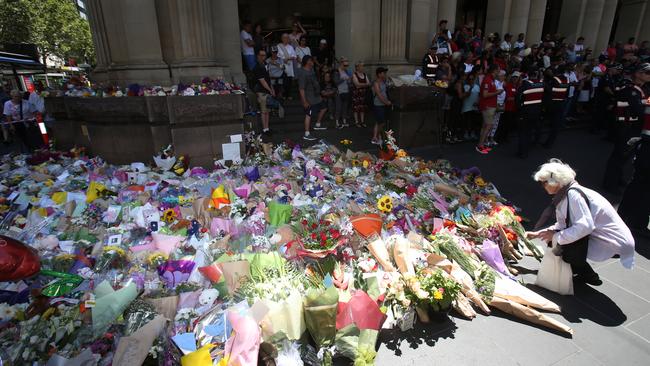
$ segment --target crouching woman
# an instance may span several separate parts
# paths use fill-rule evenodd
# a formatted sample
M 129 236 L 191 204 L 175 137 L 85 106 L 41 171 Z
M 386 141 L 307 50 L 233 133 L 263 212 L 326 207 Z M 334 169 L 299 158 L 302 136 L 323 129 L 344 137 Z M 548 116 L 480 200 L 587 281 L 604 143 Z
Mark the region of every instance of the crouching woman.
M 561 256 L 564 261 L 570 264 L 574 275 L 573 280 L 599 286 L 602 282 L 587 260 L 604 261 L 618 255 L 623 266 L 630 269 L 634 263 L 634 239 L 629 229 L 606 198 L 595 191 L 582 186 L 575 180 L 576 172 L 568 165 L 557 159 L 552 159 L 547 163 L 542 165 L 534 175 L 534 180 L 540 183 L 547 193 L 552 196 L 552 203 L 544 212 L 537 223 L 535 230 L 527 235 L 532 238 L 540 238 L 550 246 L 555 245 L 554 253 Z M 539 230 L 555 212 L 556 221 L 552 226 Z

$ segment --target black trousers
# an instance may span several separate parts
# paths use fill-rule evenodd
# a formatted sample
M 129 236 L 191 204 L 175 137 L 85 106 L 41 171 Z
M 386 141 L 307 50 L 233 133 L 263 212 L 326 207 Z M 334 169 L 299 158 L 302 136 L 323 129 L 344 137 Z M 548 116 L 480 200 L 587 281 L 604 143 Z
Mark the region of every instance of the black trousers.
M 552 102 L 552 104 L 549 111 L 550 127 L 549 133 L 544 145 L 548 147 L 553 145 L 557 137 L 559 131 L 562 127 L 564 123 L 565 102 Z
M 517 155 L 524 157 L 526 157 L 531 146 L 535 142 L 539 141 L 540 121 L 540 111 L 529 113 L 520 112 L 517 116 L 516 125 L 517 129 L 518 141 Z
M 562 251 L 562 257 L 563 261 L 570 264 L 574 275 L 580 275 L 588 278 L 597 275 L 593 269 L 587 261 L 588 245 L 589 236 L 587 236 L 573 243 L 569 244 L 561 245 Z
M 618 209 L 618 212 L 621 217 L 630 228 L 642 231 L 647 230 L 649 215 L 650 217 L 650 136 L 643 136 L 641 142 L 636 151 L 633 180 L 628 184 Z
M 603 183 L 604 187 L 609 190 L 616 190 L 623 179 L 623 171 L 626 164 L 633 156 L 634 151 L 627 143 L 630 138 L 638 136 L 640 128 L 640 122 L 620 122 L 614 127 L 613 138 L 614 146 L 607 163 Z

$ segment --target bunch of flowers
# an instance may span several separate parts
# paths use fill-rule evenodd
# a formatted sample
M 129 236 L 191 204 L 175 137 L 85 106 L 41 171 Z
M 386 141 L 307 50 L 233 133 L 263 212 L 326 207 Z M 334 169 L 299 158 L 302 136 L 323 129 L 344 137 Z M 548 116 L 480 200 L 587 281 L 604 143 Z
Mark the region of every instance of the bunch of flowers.
M 427 298 L 420 302 L 420 305 L 425 304 L 430 307 L 435 311 L 446 311 L 450 309 L 453 302 L 461 289 L 461 285 L 450 277 L 443 274 L 442 270 L 425 268 L 416 275 L 420 285 L 421 290 L 427 293 Z
M 332 221 L 323 218 L 315 220 L 305 216 L 297 225 L 294 225 L 294 231 L 300 239 L 304 248 L 310 250 L 331 250 L 337 247 L 343 240 L 340 230 L 336 227 Z
M 392 212 L 393 208 L 393 201 L 391 197 L 387 195 L 383 195 L 377 202 L 377 208 L 382 212 L 389 214 Z
M 148 268 L 152 270 L 157 268 L 167 262 L 169 256 L 162 252 L 157 251 L 148 255 L 146 259 L 146 264 Z
M 95 266 L 95 272 L 101 272 L 110 268 L 114 269 L 123 268 L 127 264 L 128 260 L 126 251 L 122 248 L 118 246 L 104 246 Z

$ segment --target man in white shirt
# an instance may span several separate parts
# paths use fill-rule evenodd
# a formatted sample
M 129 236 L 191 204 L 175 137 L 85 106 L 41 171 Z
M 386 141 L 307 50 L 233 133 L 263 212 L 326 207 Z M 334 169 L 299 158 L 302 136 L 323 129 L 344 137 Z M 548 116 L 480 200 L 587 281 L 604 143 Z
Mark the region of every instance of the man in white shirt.
M 501 42 L 500 47 L 503 51 L 507 52 L 511 52 L 510 51 L 512 47 L 511 43 L 512 35 L 508 33 L 506 33 L 504 37 L 504 40 Z
M 10 123 L 9 125 L 2 124 L 3 137 L 5 142 L 10 142 L 9 131 L 15 132 L 18 137 L 22 139 L 29 149 L 29 143 L 27 139 L 27 132 L 28 122 L 25 121 L 34 118 L 34 114 L 30 103 L 22 98 L 22 92 L 16 89 L 11 91 L 11 100 L 5 102 L 3 109 L 4 121 Z
M 568 99 L 565 105 L 565 120 L 576 120 L 571 115 L 571 111 L 573 107 L 574 103 L 574 96 L 576 87 L 578 84 L 578 80 L 577 76 L 575 72 L 575 64 L 569 63 L 566 67 L 564 75 L 569 85 L 568 94 Z
M 251 71 L 255 68 L 256 64 L 255 54 L 254 49 L 254 42 L 251 34 L 252 32 L 252 23 L 249 21 L 244 21 L 243 28 L 240 34 L 242 53 L 244 59 L 248 70 Z
M 41 94 L 44 89 L 42 82 L 38 81 L 35 86 L 35 91 L 30 93 L 28 101 L 31 105 L 32 110 L 39 113 L 44 114 L 45 110 L 44 99 Z
M 579 62 L 584 61 L 584 50 L 585 52 L 584 43 L 584 37 L 580 36 L 577 40 L 573 48 L 574 53 L 575 51 L 576 57 L 576 62 Z
M 514 43 L 514 47 L 516 50 L 520 50 L 520 51 L 526 48 L 525 39 L 525 35 L 524 33 L 520 33 L 516 42 Z

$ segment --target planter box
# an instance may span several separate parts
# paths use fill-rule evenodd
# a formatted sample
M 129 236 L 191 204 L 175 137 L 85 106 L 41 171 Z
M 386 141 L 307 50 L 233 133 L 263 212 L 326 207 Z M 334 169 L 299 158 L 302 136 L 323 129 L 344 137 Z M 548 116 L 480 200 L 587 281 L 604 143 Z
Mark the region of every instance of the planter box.
M 234 121 L 243 119 L 244 95 L 232 94 L 226 95 L 207 95 L 187 97 L 185 96 L 167 96 L 167 102 L 169 113 L 169 120 L 172 124 L 195 123 L 202 123 L 217 124 L 221 121 Z
M 410 148 L 442 143 L 443 133 L 443 114 L 442 105 L 444 101 L 444 95 L 441 90 L 433 87 L 404 86 L 389 89 L 389 97 L 393 104 L 393 108 L 389 115 L 390 125 L 399 146 L 403 148 Z
M 154 154 L 172 142 L 177 153 L 190 155 L 191 165 L 212 166 L 213 159 L 222 157 L 221 144 L 230 141 L 229 135 L 244 133 L 243 118 L 244 99 L 242 95 L 230 95 L 198 96 L 192 97 L 172 96 L 89 98 L 65 97 L 50 103 L 52 110 L 58 109 L 60 116 L 65 109 L 65 118 L 61 118 L 51 124 L 52 133 L 62 148 L 67 149 L 73 146 L 84 146 L 110 163 L 124 164 L 136 161 L 150 162 Z
M 63 119 L 67 118 L 67 113 L 65 104 L 64 97 L 48 97 L 44 98 L 45 106 L 46 113 L 55 119 Z

